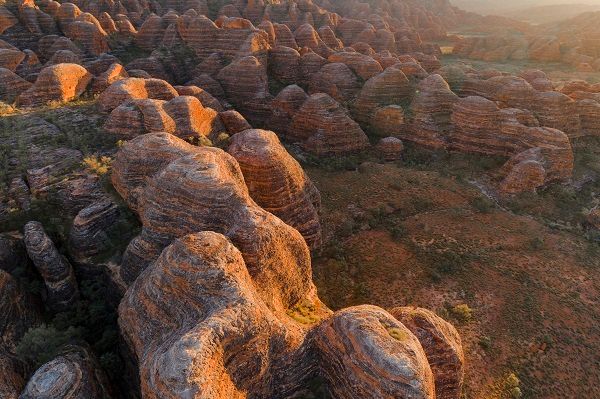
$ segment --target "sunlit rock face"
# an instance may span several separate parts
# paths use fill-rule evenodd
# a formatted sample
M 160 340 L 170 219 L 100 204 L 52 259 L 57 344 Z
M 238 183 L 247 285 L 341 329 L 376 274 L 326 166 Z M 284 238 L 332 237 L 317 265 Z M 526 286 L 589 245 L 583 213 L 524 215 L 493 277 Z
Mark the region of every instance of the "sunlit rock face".
M 254 200 L 275 206 L 270 190 L 275 190 L 287 198 L 277 210 L 290 224 L 314 220 L 307 210 L 317 205 L 309 182 L 272 133 L 259 130 L 247 130 L 233 136 L 229 150 L 236 158 L 218 149 L 192 146 L 166 133 L 156 133 L 137 137 L 121 149 L 114 163 L 113 180 L 118 191 L 138 212 L 144 227 L 141 234 L 131 242 L 121 265 L 121 275 L 130 285 L 119 308 L 119 324 L 144 397 L 177 397 L 184 392 L 194 392 L 194 397 L 288 397 L 308 391 L 312 380 L 319 378 L 336 397 L 434 397 L 434 377 L 424 349 L 414 334 L 384 310 L 374 307 L 353 308 L 332 314 L 319 300 L 312 282 L 309 250 L 302 235 L 257 204 Z
M 465 363 L 460 336 L 453 326 L 434 313 L 426 309 L 411 307 L 400 307 L 389 310 L 391 314 L 416 336 L 422 346 L 431 367 L 434 378 L 436 398 L 456 398 L 461 396 Z
M 18 96 L 17 103 L 21 106 L 26 107 L 30 107 L 42 105 L 52 101 L 61 102 L 66 102 L 78 98 L 85 91 L 93 76 L 84 68 L 76 64 L 63 64 L 59 64 L 50 66 L 42 70 L 34 84 Z
M 293 116 L 291 125 L 288 131 L 288 137 L 292 140 L 298 141 L 309 151 L 319 155 L 331 154 L 350 153 L 365 149 L 369 144 L 366 135 L 360 127 L 335 100 L 328 95 L 320 92 L 309 97 Z
M 321 241 L 321 227 L 319 218 L 320 200 L 320 194 L 296 160 L 289 154 L 281 144 L 275 133 L 262 130 L 246 130 L 233 136 L 228 151 L 238 162 L 242 171 L 251 196 L 263 209 L 277 216 L 289 225 L 297 229 L 303 236 L 311 249 L 319 248 Z

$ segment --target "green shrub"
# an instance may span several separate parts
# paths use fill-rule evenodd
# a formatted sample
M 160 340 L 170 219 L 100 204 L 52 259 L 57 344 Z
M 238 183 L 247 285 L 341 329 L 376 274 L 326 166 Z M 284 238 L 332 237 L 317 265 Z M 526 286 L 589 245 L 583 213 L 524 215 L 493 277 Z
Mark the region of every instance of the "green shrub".
M 491 337 L 487 336 L 482 336 L 479 340 L 479 342 L 478 342 L 481 348 L 487 351 L 487 350 L 491 349 L 492 345 L 492 341 Z
M 80 340 L 81 334 L 81 328 L 70 327 L 62 331 L 54 327 L 43 324 L 38 327 L 29 329 L 25 334 L 17 345 L 16 350 L 16 354 L 22 359 L 31 364 L 36 368 L 49 361 L 58 355 L 63 347 L 67 344 Z
M 90 172 L 99 176 L 104 176 L 109 172 L 112 161 L 111 157 L 103 156 L 88 156 L 84 158 L 82 163 L 86 170 Z
M 471 321 L 473 316 L 473 312 L 471 308 L 466 304 L 458 304 L 460 305 L 456 305 L 451 309 L 451 313 L 455 319 L 462 323 L 467 323 Z
M 488 199 L 489 198 L 481 197 L 475 197 L 471 202 L 471 206 L 481 213 L 490 213 L 494 206 L 493 202 Z
M 535 237 L 529 241 L 529 245 L 530 249 L 535 250 L 540 250 L 544 248 L 544 242 L 543 238 L 537 237 Z

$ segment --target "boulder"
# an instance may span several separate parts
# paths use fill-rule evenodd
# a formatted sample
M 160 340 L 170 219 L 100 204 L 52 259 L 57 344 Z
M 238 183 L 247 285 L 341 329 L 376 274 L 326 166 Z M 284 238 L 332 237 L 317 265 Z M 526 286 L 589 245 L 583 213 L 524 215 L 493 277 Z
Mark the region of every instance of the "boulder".
M 96 77 L 94 77 L 91 90 L 93 94 L 98 94 L 103 92 L 111 85 L 115 82 L 129 77 L 128 73 L 122 65 L 117 63 L 111 65 L 104 71 Z
M 383 160 L 388 161 L 395 161 L 401 159 L 404 148 L 403 144 L 401 140 L 395 137 L 387 137 L 380 140 L 377 145 L 376 148 Z
M 17 105 L 24 107 L 31 107 L 43 105 L 51 101 L 66 102 L 76 99 L 86 90 L 93 76 L 86 69 L 79 65 L 75 64 L 59 64 L 47 67 L 42 70 L 34 84 L 31 87 L 20 94 L 17 99 Z
M 326 379 L 335 382 L 329 387 L 333 398 L 423 398 L 432 399 L 436 397 L 433 374 L 427 360 L 426 354 L 417 338 L 409 329 L 385 311 L 376 307 L 363 305 L 342 310 L 319 326 L 314 333 L 315 344 L 322 360 L 320 364 Z
M 318 93 L 309 97 L 294 115 L 287 135 L 289 139 L 300 142 L 305 149 L 318 155 L 350 153 L 365 149 L 369 144 L 366 135 L 357 123 L 351 119 L 341 105 L 325 93 Z
M 464 356 L 460 336 L 453 326 L 429 310 L 412 307 L 400 307 L 390 310 L 390 314 L 394 317 L 413 333 L 419 341 L 426 355 L 434 377 L 436 398 L 441 399 L 455 399 L 460 397 L 462 392 L 464 369 Z
M 61 354 L 43 365 L 33 374 L 19 397 L 21 399 L 41 399 L 52 398 L 85 399 L 102 399 L 110 397 L 110 390 L 104 373 L 95 359 L 90 349 L 73 345 L 69 345 L 63 349 Z
M 97 103 L 101 111 L 105 112 L 109 112 L 128 100 L 137 99 L 145 99 L 170 100 L 178 96 L 177 91 L 168 82 L 159 79 L 127 78 L 117 81 L 108 87 L 99 97 Z

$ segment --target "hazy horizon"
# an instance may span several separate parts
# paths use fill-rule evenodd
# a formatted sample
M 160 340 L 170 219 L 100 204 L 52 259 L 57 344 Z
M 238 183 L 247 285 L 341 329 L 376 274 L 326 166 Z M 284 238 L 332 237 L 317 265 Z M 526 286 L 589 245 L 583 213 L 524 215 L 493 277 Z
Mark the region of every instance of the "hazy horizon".
M 451 3 L 463 9 L 476 12 L 483 12 L 487 13 L 500 12 L 504 12 L 538 6 L 560 5 L 569 4 L 575 4 L 595 6 L 600 6 L 600 0 L 506 0 L 502 2 L 499 2 L 495 0 L 451 0 Z

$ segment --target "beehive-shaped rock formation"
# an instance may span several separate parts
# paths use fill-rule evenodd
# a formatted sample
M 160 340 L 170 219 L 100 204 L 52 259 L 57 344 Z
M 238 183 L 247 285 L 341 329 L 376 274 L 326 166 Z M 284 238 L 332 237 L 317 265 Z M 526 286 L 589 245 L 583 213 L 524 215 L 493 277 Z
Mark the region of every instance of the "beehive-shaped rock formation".
M 242 171 L 251 196 L 261 207 L 277 216 L 289 225 L 297 229 L 303 236 L 311 249 L 319 248 L 321 241 L 321 229 L 319 217 L 320 203 L 320 194 L 296 160 L 292 158 L 281 144 L 275 133 L 262 130 L 247 130 L 233 136 L 228 151 L 238 162 Z

